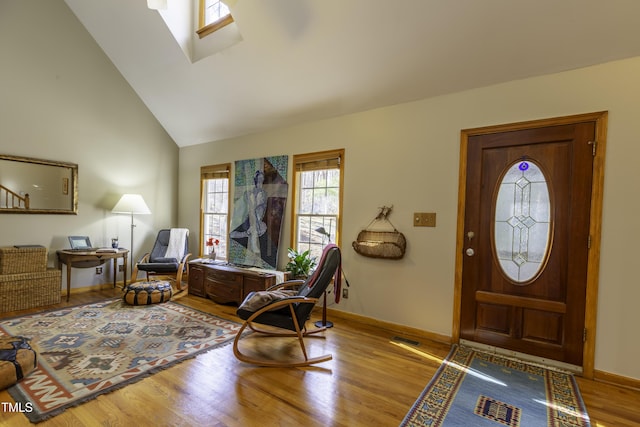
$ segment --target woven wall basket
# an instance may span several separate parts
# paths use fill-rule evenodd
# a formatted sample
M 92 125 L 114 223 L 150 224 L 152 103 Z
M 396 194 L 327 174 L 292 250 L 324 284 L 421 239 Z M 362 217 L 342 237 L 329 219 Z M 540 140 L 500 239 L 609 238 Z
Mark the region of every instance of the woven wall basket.
M 392 208 L 390 207 L 382 207 L 380 212 L 376 218 L 363 230 L 358 235 L 356 241 L 352 242 L 352 246 L 357 253 L 361 255 L 374 258 L 395 259 L 399 259 L 404 256 L 406 249 L 406 240 L 404 235 L 396 229 L 387 218 Z M 394 230 L 393 231 L 375 230 L 371 228 L 376 222 L 380 222 Z
M 355 251 L 361 255 L 374 258 L 399 259 L 403 257 L 406 249 L 406 240 L 403 234 L 397 230 L 393 231 L 377 231 L 363 230 L 358 235 L 357 239 L 352 244 Z

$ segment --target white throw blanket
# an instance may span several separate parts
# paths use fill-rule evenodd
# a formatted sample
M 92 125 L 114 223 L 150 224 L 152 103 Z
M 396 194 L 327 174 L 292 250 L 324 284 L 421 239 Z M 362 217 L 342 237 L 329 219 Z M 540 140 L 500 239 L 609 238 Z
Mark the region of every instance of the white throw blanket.
M 184 255 L 184 250 L 189 230 L 185 228 L 171 228 L 170 231 L 170 236 L 165 256 L 167 258 L 175 258 L 179 263 Z

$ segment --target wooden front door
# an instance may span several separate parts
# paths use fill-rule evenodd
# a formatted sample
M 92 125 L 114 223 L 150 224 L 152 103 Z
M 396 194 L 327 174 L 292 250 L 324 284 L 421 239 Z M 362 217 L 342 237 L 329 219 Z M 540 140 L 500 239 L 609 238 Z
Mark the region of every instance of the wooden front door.
M 592 120 L 541 127 L 523 128 L 469 136 L 466 148 L 466 174 L 464 202 L 464 228 L 459 244 L 462 265 L 460 294 L 459 337 L 471 341 L 576 365 L 582 366 L 590 243 L 592 191 L 596 134 L 596 121 Z

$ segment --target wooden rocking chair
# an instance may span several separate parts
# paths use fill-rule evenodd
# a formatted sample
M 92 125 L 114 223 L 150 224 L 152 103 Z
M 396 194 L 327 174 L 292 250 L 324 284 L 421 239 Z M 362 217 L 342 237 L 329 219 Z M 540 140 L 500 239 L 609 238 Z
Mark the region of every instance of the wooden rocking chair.
M 341 254 L 338 246 L 331 244 L 326 246 L 318 266 L 313 274 L 306 281 L 296 280 L 288 281 L 270 288 L 266 291 L 249 293 L 237 311 L 238 316 L 245 321 L 235 337 L 233 350 L 236 357 L 241 361 L 261 366 L 296 367 L 309 365 L 327 361 L 332 359 L 332 354 L 309 358 L 303 341 L 306 336 L 325 338 L 314 335 L 327 329 L 323 327 L 308 331 L 305 325 L 315 305 L 335 276 L 334 283 L 334 289 L 339 295 L 341 264 Z M 242 353 L 239 348 L 239 343 L 244 331 L 248 327 L 255 332 L 263 334 L 267 337 L 294 337 L 298 339 L 304 359 L 296 361 L 283 361 L 258 359 Z M 299 285 L 297 293 L 287 295 L 280 290 L 293 285 Z M 264 330 L 254 323 L 276 327 L 271 330 Z

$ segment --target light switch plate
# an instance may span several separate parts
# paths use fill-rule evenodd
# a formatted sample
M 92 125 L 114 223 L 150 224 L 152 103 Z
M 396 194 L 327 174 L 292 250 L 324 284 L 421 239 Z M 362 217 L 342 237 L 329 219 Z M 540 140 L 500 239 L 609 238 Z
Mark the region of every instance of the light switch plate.
M 413 223 L 415 227 L 436 227 L 436 213 L 417 212 L 413 214 Z

